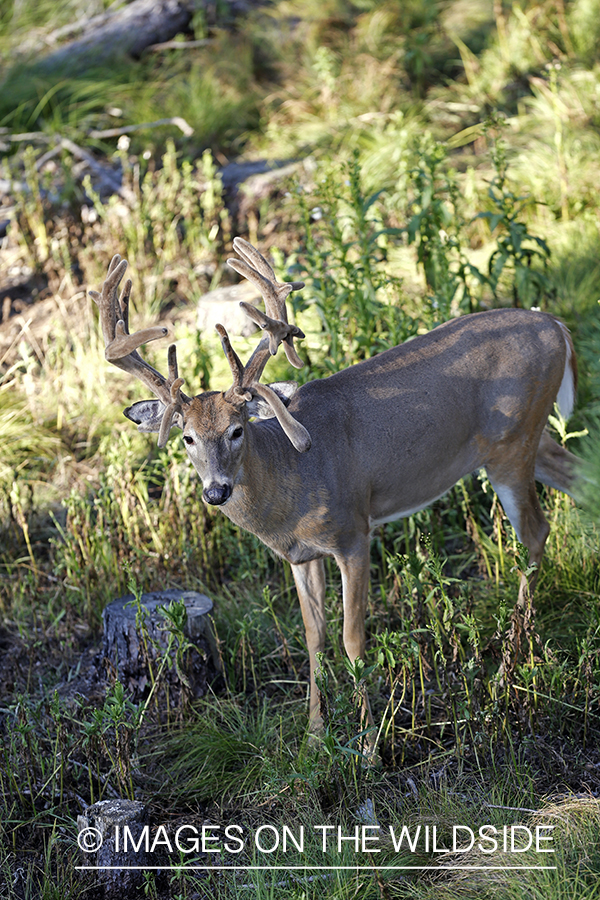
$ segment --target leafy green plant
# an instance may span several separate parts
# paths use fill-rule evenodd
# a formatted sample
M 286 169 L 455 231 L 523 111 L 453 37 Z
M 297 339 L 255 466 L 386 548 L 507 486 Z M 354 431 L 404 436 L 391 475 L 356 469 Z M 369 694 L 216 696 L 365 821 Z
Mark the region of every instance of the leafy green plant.
M 448 319 L 459 312 L 473 312 L 480 305 L 474 295 L 473 286 L 485 280 L 477 268 L 467 260 L 463 245 L 465 224 L 459 209 L 459 188 L 454 172 L 440 173 L 440 169 L 446 158 L 446 149 L 440 144 L 431 146 L 431 141 L 424 140 L 418 162 L 410 174 L 414 194 L 410 206 L 411 214 L 406 227 L 408 243 L 416 245 L 418 262 L 422 266 L 428 292 L 426 300 L 428 307 L 428 325 L 432 327 Z
M 132 759 L 141 721 L 141 711 L 139 707 L 132 703 L 126 695 L 122 684 L 117 680 L 112 688 L 107 691 L 102 712 L 102 723 L 100 729 L 100 738 L 103 749 L 116 775 L 121 789 L 125 792 L 129 799 L 134 799 L 134 790 L 132 774 Z
M 140 706 L 139 719 L 140 727 L 149 709 L 153 706 L 157 722 L 161 723 L 161 709 L 165 704 L 165 694 L 168 720 L 171 713 L 171 700 L 166 676 L 169 670 L 174 670 L 177 684 L 181 689 L 181 696 L 179 704 L 179 715 L 183 713 L 189 703 L 191 686 L 187 671 L 190 652 L 196 649 L 185 633 L 187 622 L 187 610 L 184 601 L 171 601 L 168 605 L 159 607 L 159 611 L 164 623 L 163 630 L 167 632 L 166 645 L 151 635 L 148 625 L 148 612 L 142 603 L 142 591 L 134 576 L 130 574 L 127 587 L 134 599 L 127 605 L 134 605 L 136 613 L 136 633 L 140 638 L 143 649 L 142 664 L 148 676 L 150 690 Z
M 502 277 L 509 276 L 511 297 L 514 306 L 529 308 L 535 305 L 546 307 L 548 299 L 552 294 L 552 283 L 547 271 L 550 254 L 548 244 L 544 239 L 529 232 L 527 223 L 523 219 L 523 211 L 531 199 L 517 195 L 507 185 L 506 147 L 501 138 L 493 142 L 492 157 L 496 174 L 489 187 L 488 194 L 493 209 L 479 213 L 475 218 L 485 219 L 488 223 L 492 234 L 499 229 L 496 245 L 489 260 L 487 282 L 498 299 Z
M 401 282 L 385 271 L 387 241 L 400 233 L 395 229 L 385 227 L 377 210 L 378 193 L 365 197 L 362 190 L 358 155 L 354 154 L 353 159 L 342 172 L 330 171 L 309 197 L 298 187 L 296 193 L 304 230 L 304 244 L 292 269 L 308 283 L 310 302 L 293 295 L 292 302 L 295 313 L 303 312 L 309 302 L 316 310 L 328 342 L 322 365 L 325 371 L 336 371 L 404 340 L 417 331 L 418 320 L 405 313 L 401 305 Z

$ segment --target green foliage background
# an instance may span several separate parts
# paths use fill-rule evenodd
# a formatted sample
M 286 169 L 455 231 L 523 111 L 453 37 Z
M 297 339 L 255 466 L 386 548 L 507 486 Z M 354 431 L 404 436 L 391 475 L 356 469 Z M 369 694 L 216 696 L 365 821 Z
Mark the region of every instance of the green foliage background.
M 95 888 L 75 873 L 75 818 L 89 802 L 123 795 L 148 802 L 153 823 L 287 824 L 437 823 L 446 835 L 453 824 L 558 822 L 554 871 L 485 873 L 360 871 L 331 873 L 327 881 L 263 872 L 225 879 L 186 871 L 145 876 L 144 891 L 154 897 L 264 896 L 331 897 L 597 897 L 600 770 L 600 602 L 598 588 L 600 337 L 599 316 L 600 6 L 596 0 L 549 0 L 521 5 L 483 1 L 280 0 L 234 21 L 225 3 L 197 9 L 187 36 L 202 45 L 146 51 L 141 57 L 54 71 L 43 60 L 48 45 L 69 38 L 63 28 L 107 5 L 16 1 L 0 7 L 0 181 L 0 222 L 9 221 L 0 245 L 0 682 L 0 890 L 5 897 L 77 897 Z M 204 504 L 177 438 L 162 452 L 120 416 L 141 389 L 107 364 L 87 286 L 98 288 L 113 253 L 127 257 L 134 286 L 134 326 L 172 321 L 188 392 L 226 387 L 228 376 L 216 336 L 195 332 L 196 299 L 231 277 L 225 263 L 236 233 L 270 253 L 280 278 L 306 281 L 305 291 L 293 295 L 293 315 L 307 335 L 300 381 L 325 376 L 454 316 L 497 305 L 538 306 L 562 317 L 572 330 L 580 365 L 579 401 L 571 423 L 552 420 L 558 438 L 587 460 L 588 480 L 577 502 L 547 490 L 542 498 L 552 527 L 533 609 L 523 622 L 513 610 L 525 557 L 483 473 L 462 482 L 430 509 L 376 531 L 373 541 L 366 668 L 349 671 L 343 660 L 339 574 L 329 567 L 329 647 L 320 674 L 328 729 L 315 744 L 305 736 L 307 663 L 302 625 L 288 566 Z M 102 610 L 117 595 L 163 588 L 206 591 L 212 596 L 222 673 L 203 700 L 164 706 L 167 657 L 155 660 L 153 692 L 140 703 L 97 670 Z M 356 682 L 369 684 L 379 743 L 377 766 L 362 765 Z M 234 195 L 221 178 L 229 162 L 266 160 L 286 166 Z M 176 607 L 166 619 L 182 674 L 189 651 Z M 392 855 L 390 865 L 433 865 L 435 858 Z M 278 358 L 265 374 L 271 380 L 292 375 Z M 165 350 L 152 345 L 146 356 L 163 369 Z M 121 184 L 109 197 L 99 171 Z M 98 132 L 140 126 L 118 137 L 97 137 Z M 176 115 L 190 127 L 152 124 Z M 254 341 L 238 338 L 235 345 L 242 358 Z M 293 862 L 322 865 L 319 855 Z

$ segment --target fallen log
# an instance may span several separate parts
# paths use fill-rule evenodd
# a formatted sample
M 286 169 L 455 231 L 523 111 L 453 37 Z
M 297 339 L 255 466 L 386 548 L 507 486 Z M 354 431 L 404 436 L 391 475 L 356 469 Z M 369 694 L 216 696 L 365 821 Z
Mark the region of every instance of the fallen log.
M 188 28 L 196 5 L 195 0 L 134 0 L 134 2 L 118 9 L 111 14 L 103 14 L 89 19 L 80 36 L 56 48 L 40 60 L 39 66 L 46 70 L 57 68 L 70 68 L 76 65 L 105 62 L 117 56 L 139 56 L 146 47 L 170 39 Z
M 137 57 L 147 48 L 169 41 L 177 35 L 189 29 L 192 17 L 196 11 L 214 5 L 208 0 L 135 0 L 111 13 L 105 13 L 77 23 L 81 32 L 80 36 L 50 51 L 38 62 L 38 67 L 46 71 L 63 68 L 68 69 L 82 65 L 89 68 L 91 64 L 105 63 L 113 58 L 126 55 Z M 231 17 L 247 12 L 250 7 L 258 5 L 257 0 L 221 0 Z

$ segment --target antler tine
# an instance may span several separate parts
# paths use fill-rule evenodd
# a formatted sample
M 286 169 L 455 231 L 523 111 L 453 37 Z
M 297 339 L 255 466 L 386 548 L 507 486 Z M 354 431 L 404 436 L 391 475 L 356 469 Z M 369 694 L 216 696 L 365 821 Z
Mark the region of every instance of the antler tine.
M 123 370 L 133 374 L 143 382 L 167 408 L 172 401 L 171 394 L 171 386 L 177 378 L 177 362 L 174 347 L 169 349 L 169 377 L 168 379 L 142 359 L 137 350 L 142 344 L 167 336 L 170 330 L 163 326 L 156 326 L 140 330 L 133 334 L 129 334 L 129 303 L 132 283 L 128 278 L 119 297 L 118 289 L 127 268 L 127 262 L 116 254 L 109 264 L 107 276 L 103 284 L 101 292 L 88 291 L 98 306 L 101 326 L 105 343 L 105 356 L 107 360 Z M 180 393 L 181 402 L 189 402 L 189 398 Z
M 164 411 L 160 426 L 158 440 L 158 447 L 162 449 L 166 445 L 173 422 L 177 413 L 181 413 L 185 401 L 180 389 L 185 380 L 178 378 L 170 385 L 170 402 Z
M 261 377 L 267 362 L 271 356 L 270 345 L 270 337 L 265 335 L 261 340 L 253 352 L 243 371 L 243 385 L 252 385 L 258 383 Z
M 115 311 L 117 314 L 117 320 L 122 320 L 124 324 L 124 329 L 125 333 L 129 334 L 129 308 L 132 285 L 131 279 L 127 279 L 118 301 L 118 306 Z M 120 310 L 120 315 L 118 314 Z
M 252 305 L 242 301 L 240 305 L 249 317 L 258 324 L 260 328 L 267 331 L 269 335 L 269 343 L 270 355 L 275 355 L 279 345 L 283 344 L 288 361 L 296 368 L 302 368 L 304 364 L 298 355 L 293 344 L 293 337 L 304 338 L 304 333 L 296 325 L 290 325 L 285 321 L 270 318 Z
M 275 355 L 279 345 L 283 344 L 288 361 L 297 368 L 301 368 L 304 364 L 296 352 L 293 342 L 294 337 L 303 338 L 305 334 L 296 326 L 288 323 L 285 300 L 293 290 L 299 290 L 304 287 L 304 282 L 282 283 L 277 282 L 272 268 L 265 258 L 252 245 L 240 238 L 235 238 L 234 247 L 242 259 L 227 259 L 228 265 L 256 285 L 260 291 L 265 303 L 266 314 L 244 302 L 239 303 L 247 315 L 269 334 L 269 354 Z M 269 356 L 262 360 L 262 341 L 246 368 L 247 373 L 251 371 L 255 376 L 252 380 L 258 380 Z M 246 385 L 250 383 L 247 374 L 243 380 Z
M 121 262 L 125 262 L 125 269 L 128 264 L 122 258 L 119 254 L 115 254 L 110 261 L 107 274 L 110 276 L 115 269 Z
M 268 385 L 255 383 L 252 388 L 254 392 L 267 401 L 273 410 L 282 428 L 293 445 L 298 452 L 303 453 L 310 449 L 311 445 L 311 438 L 309 433 L 305 427 L 293 417 L 275 391 Z
M 294 290 L 300 290 L 305 286 L 305 282 L 278 283 L 273 269 L 268 261 L 253 245 L 241 238 L 237 237 L 233 239 L 233 246 L 245 262 L 271 283 L 278 293 L 284 292 L 286 296 Z M 277 312 L 286 311 L 284 306 L 282 310 L 278 309 Z
M 217 324 L 215 327 L 220 337 L 222 347 L 229 363 L 234 379 L 233 388 L 243 387 L 244 375 L 245 370 L 242 363 L 232 346 L 227 332 L 223 325 Z
M 232 258 L 227 260 L 227 264 L 245 278 L 255 284 L 261 293 L 265 303 L 265 308 L 268 315 L 279 318 L 281 310 L 278 296 L 275 287 L 275 283 L 254 268 L 245 260 Z
M 252 245 L 240 237 L 236 237 L 233 241 L 233 246 L 236 252 L 251 266 L 267 279 L 273 282 L 276 282 L 275 274 L 271 266 L 264 256 Z
M 171 344 L 168 349 L 168 364 L 169 376 L 168 380 L 171 385 L 179 378 L 176 346 L 175 344 Z

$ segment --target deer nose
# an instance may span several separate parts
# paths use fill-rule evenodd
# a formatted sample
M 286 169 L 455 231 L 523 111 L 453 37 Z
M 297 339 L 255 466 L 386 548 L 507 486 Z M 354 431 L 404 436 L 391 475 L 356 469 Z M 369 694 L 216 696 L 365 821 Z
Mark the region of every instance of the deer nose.
M 230 485 L 226 483 L 224 484 L 212 484 L 203 491 L 203 498 L 208 504 L 215 505 L 220 505 L 226 502 L 231 495 L 232 489 Z

